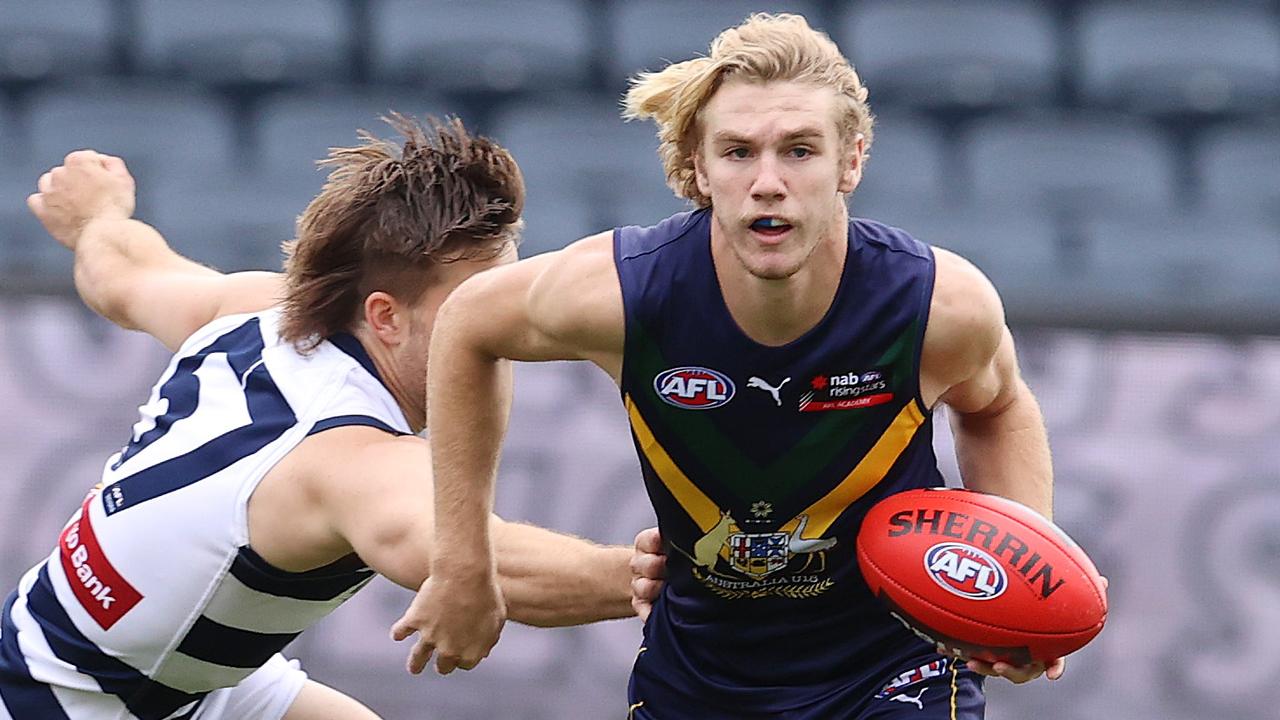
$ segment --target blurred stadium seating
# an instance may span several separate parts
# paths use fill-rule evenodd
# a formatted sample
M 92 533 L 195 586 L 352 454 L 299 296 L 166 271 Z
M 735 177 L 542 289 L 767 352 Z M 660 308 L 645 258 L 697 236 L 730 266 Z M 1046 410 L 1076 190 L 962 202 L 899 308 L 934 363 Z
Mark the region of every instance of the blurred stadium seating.
M 148 75 L 192 78 L 211 83 L 269 83 L 321 79 L 332 81 L 352 78 L 347 6 L 338 0 L 292 0 L 288 2 L 257 2 L 253 0 L 139 0 L 137 6 L 137 58 L 140 69 Z
M 590 80 L 594 47 L 589 25 L 590 6 L 577 0 L 546 0 L 532 3 L 519 0 L 478 0 L 461 3 L 444 0 L 376 0 L 370 4 L 373 76 L 380 81 L 417 83 L 435 90 L 498 92 L 582 87 Z
M 997 0 L 876 0 L 847 4 L 836 38 L 877 96 L 891 102 L 934 107 L 982 108 L 1040 104 L 1050 101 L 1056 86 L 1059 57 L 1058 38 L 1050 4 Z
M 623 124 L 616 113 L 627 75 L 704 52 L 709 38 L 754 10 L 801 11 L 839 42 L 867 82 L 879 123 L 868 174 L 852 202 L 855 213 L 885 219 L 966 254 L 996 278 L 1017 321 L 1136 327 L 1158 318 L 1160 327 L 1219 330 L 1220 315 L 1167 290 L 1172 276 L 1203 298 L 1233 298 L 1244 284 L 1280 285 L 1272 253 L 1280 239 L 1280 3 L 1262 0 L 1224 2 L 944 0 L 641 1 L 603 0 L 304 0 L 208 2 L 193 0 L 0 1 L 0 213 L 0 269 L 7 288 L 65 287 L 65 257 L 45 240 L 21 203 L 39 173 L 71 149 L 88 145 L 124 155 L 140 178 L 140 214 L 160 226 L 182 250 L 225 269 L 278 263 L 278 245 L 324 177 L 313 165 L 332 146 L 352 143 L 357 126 L 388 134 L 376 118 L 387 111 L 453 113 L 510 145 L 530 184 L 525 253 L 541 252 L 618 223 L 650 222 L 686 206 L 664 186 L 651 126 Z M 1260 291 L 1241 299 L 1255 330 L 1280 331 L 1275 295 Z M 1189 230 L 1209 227 L 1243 233 L 1230 254 Z M 1119 293 L 1123 272 L 1144 275 Z M 1081 298 L 1065 314 L 1063 298 Z
M 68 0 L 59 3 L 26 2 L 0 2 L 0 82 L 40 81 L 55 77 L 77 77 L 107 74 L 117 69 L 114 62 L 115 27 L 112 0 Z

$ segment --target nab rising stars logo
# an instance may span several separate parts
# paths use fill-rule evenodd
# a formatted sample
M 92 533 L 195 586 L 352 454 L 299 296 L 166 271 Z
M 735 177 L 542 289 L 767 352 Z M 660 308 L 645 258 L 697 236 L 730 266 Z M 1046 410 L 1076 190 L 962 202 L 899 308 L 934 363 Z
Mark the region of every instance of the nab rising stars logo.
M 1007 577 L 1004 570 L 994 558 L 980 549 L 958 542 L 945 542 L 934 545 L 925 553 L 924 563 L 927 573 L 937 584 L 952 594 L 974 600 L 991 600 L 1001 595 L 1007 587 Z
M 720 407 L 728 403 L 735 395 L 735 385 L 729 377 L 722 373 L 708 368 L 696 366 L 686 366 L 667 370 L 654 377 L 654 389 L 662 400 L 671 405 L 687 410 L 705 410 Z

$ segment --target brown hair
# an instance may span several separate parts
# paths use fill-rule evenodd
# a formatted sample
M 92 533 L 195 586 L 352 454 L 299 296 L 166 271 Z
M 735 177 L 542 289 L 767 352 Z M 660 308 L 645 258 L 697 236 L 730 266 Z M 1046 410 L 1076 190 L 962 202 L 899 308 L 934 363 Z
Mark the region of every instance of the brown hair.
M 321 192 L 307 207 L 297 222 L 297 239 L 284 243 L 286 287 L 280 336 L 306 351 L 331 335 L 350 329 L 360 318 L 364 300 L 371 292 L 384 291 L 408 304 L 416 303 L 428 286 L 434 265 L 458 260 L 496 257 L 519 239 L 525 187 L 518 166 L 506 150 L 488 138 L 470 135 L 457 118 L 445 121 L 429 118 L 427 126 L 394 112 L 385 120 L 403 136 L 402 147 L 359 130 L 361 145 L 333 149 L 321 164 L 333 168 Z
M 756 81 L 803 81 L 830 87 L 839 95 L 843 106 L 839 124 L 842 140 L 849 143 L 860 133 L 864 138 L 864 157 L 871 144 L 873 119 L 867 101 L 868 92 L 849 62 L 826 34 L 813 30 L 802 15 L 755 13 L 738 26 L 724 30 L 711 44 L 709 56 L 669 65 L 661 71 L 642 73 L 633 78 L 624 102 L 624 117 L 629 120 L 653 118 L 658 125 L 659 151 L 669 185 L 678 195 L 705 207 L 712 203 L 697 187 L 694 159 L 701 137 L 699 118 L 702 110 L 727 76 L 734 76 Z

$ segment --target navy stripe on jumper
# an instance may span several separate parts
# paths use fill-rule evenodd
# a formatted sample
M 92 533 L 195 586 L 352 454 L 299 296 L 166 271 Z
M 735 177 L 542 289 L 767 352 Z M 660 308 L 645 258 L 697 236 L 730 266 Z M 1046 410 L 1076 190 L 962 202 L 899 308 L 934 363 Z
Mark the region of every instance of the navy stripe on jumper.
M 243 668 L 259 668 L 301 633 L 297 632 L 276 634 L 258 632 L 231 627 L 201 616 L 195 622 L 177 648 L 178 651 L 196 659 L 228 667 Z
M 352 554 L 320 568 L 298 573 L 287 572 L 273 566 L 247 546 L 242 546 L 231 566 L 231 574 L 248 587 L 266 594 L 295 599 L 319 601 L 331 600 L 370 579 L 375 575 L 358 556 Z
M 38 718 L 50 720 L 70 720 L 56 699 L 50 686 L 33 679 L 18 643 L 18 630 L 10 615 L 19 594 L 15 590 L 5 602 L 0 627 L 0 700 L 12 718 Z
M 354 414 L 331 417 L 316 422 L 308 433 L 308 436 L 338 427 L 353 426 L 369 426 L 397 436 L 402 436 L 407 434 L 394 428 L 380 419 L 371 416 Z
M 32 587 L 27 597 L 29 611 L 39 624 L 47 642 L 55 656 L 95 679 L 104 692 L 117 696 L 139 720 L 163 720 L 181 708 L 204 697 L 205 693 L 186 693 L 154 681 L 124 662 L 105 653 L 79 631 L 56 597 L 46 566 L 40 569 L 36 583 Z
M 105 488 L 102 494 L 104 511 L 109 515 L 180 489 L 208 477 L 257 452 L 280 436 L 297 422 L 291 407 L 275 383 L 261 356 L 264 346 L 258 318 L 254 318 L 221 337 L 200 353 L 225 352 L 230 366 L 242 382 L 250 423 L 229 431 L 189 452 L 167 460 L 130 475 Z M 184 396 L 189 393 L 198 396 L 199 384 L 197 380 L 177 386 L 175 392 L 182 396 L 170 399 L 170 407 L 194 408 L 194 402 Z M 186 370 L 194 375 L 198 363 Z M 164 387 L 174 382 L 173 377 Z

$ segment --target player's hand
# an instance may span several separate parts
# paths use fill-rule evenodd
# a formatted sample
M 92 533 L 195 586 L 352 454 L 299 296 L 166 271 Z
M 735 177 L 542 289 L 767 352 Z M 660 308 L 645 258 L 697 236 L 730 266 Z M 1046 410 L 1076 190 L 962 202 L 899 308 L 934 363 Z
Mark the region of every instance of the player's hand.
M 67 155 L 62 165 L 53 168 L 40 177 L 37 184 L 38 191 L 27 198 L 28 207 L 54 239 L 73 251 L 85 226 L 92 220 L 110 218 L 126 219 L 132 216 L 135 206 L 135 183 L 122 159 L 90 150 L 79 150 Z
M 1002 677 L 1016 684 L 1022 684 L 1036 679 L 1044 674 L 1049 680 L 1056 680 L 1062 677 L 1065 670 L 1065 658 L 1058 658 L 1047 664 L 1039 661 L 1023 666 L 1016 666 L 1003 662 L 989 663 L 971 658 L 967 663 L 969 669 L 980 674 L 992 677 Z
M 967 663 L 970 670 L 991 677 L 1002 677 L 1016 684 L 1026 683 L 1039 677 L 1043 673 L 1051 682 L 1060 679 L 1065 672 L 1065 658 L 1060 657 L 1048 663 L 1038 662 L 1025 666 L 1014 666 L 1007 663 L 998 662 L 993 664 L 971 658 Z M 1101 579 L 1104 591 L 1109 588 L 1109 581 L 1104 575 Z
M 643 621 L 647 620 L 654 603 L 660 595 L 666 575 L 666 557 L 662 550 L 662 540 L 657 528 L 650 528 L 640 532 L 635 539 L 634 552 L 629 564 L 633 575 L 631 586 L 632 590 L 632 605 L 638 617 Z
M 451 577 L 434 572 L 423 584 L 405 614 L 392 626 L 392 638 L 399 642 L 416 633 L 420 634 L 407 660 L 407 670 L 413 674 L 420 674 L 435 653 L 437 673 L 445 676 L 456 669 L 470 670 L 486 657 L 498 640 L 506 617 L 506 606 L 494 572 L 470 576 Z

